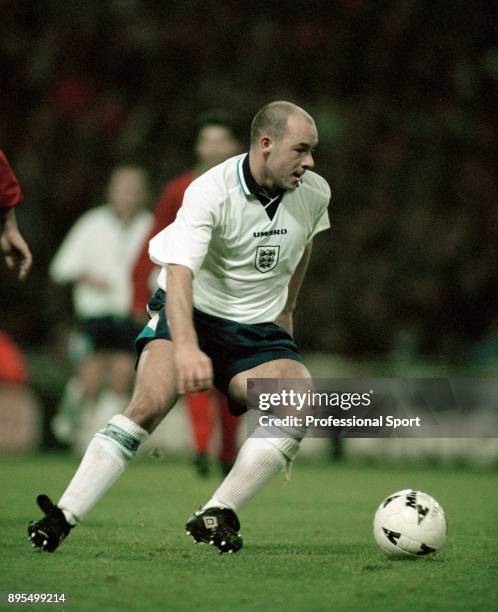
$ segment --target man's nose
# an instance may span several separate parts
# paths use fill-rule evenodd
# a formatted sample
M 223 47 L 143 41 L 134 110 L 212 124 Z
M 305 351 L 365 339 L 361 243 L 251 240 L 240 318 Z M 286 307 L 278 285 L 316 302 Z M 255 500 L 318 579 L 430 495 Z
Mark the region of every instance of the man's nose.
M 305 157 L 302 166 L 307 169 L 311 169 L 313 168 L 315 164 L 313 156 L 311 152 Z

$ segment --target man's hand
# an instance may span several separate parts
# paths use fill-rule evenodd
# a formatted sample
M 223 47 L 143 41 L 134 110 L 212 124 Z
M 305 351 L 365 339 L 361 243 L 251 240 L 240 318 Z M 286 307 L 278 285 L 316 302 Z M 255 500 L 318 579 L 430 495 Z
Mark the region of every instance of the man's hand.
M 0 228 L 0 250 L 4 257 L 7 267 L 12 270 L 16 271 L 19 279 L 24 280 L 32 264 L 32 255 L 28 246 L 18 229 L 14 210 L 10 209 L 7 213 Z
M 175 350 L 175 362 L 177 377 L 177 390 L 179 394 L 193 393 L 204 391 L 212 387 L 213 379 L 213 371 L 211 359 L 195 345 L 185 344 L 177 344 Z

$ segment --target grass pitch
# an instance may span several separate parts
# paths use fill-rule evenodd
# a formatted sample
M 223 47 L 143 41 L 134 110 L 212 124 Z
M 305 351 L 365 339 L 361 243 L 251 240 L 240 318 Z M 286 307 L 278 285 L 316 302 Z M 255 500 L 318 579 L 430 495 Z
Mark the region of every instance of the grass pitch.
M 137 459 L 87 518 L 52 555 L 32 550 L 27 540 L 26 522 L 41 515 L 34 502 L 37 493 L 45 492 L 56 501 L 76 468 L 77 460 L 59 455 L 0 458 L 0 592 L 66 592 L 69 600 L 63 605 L 41 607 L 62 610 L 218 611 L 222 610 L 315 611 L 444 611 L 497 610 L 497 481 L 495 472 L 419 467 L 296 462 L 290 483 L 278 478 L 239 513 L 245 545 L 238 555 L 219 555 L 207 545 L 196 545 L 184 533 L 183 524 L 193 509 L 208 498 L 220 479 L 214 476 L 201 481 L 185 461 L 148 458 Z M 391 492 L 411 487 L 430 493 L 444 506 L 450 529 L 445 547 L 436 556 L 404 561 L 387 559 L 378 549 L 372 537 L 372 519 L 379 502 Z M 41 609 L 39 605 L 21 609 Z

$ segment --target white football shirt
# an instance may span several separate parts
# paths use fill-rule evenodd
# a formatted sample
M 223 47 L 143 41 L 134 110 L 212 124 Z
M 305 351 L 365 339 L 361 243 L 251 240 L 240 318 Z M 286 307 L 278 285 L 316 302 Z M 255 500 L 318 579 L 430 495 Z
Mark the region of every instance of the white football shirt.
M 139 211 L 130 222 L 125 224 L 118 218 L 109 205 L 103 205 L 85 212 L 70 230 L 56 254 L 50 265 L 50 276 L 53 281 L 59 283 L 73 282 L 73 297 L 75 312 L 79 317 L 122 316 L 128 315 L 131 307 L 132 287 L 131 276 L 134 263 L 151 227 L 153 215 L 146 211 Z M 81 277 L 87 275 L 105 282 L 105 287 L 99 288 L 81 281 Z
M 330 227 L 327 209 L 330 197 L 330 188 L 324 179 L 312 171 L 307 171 L 296 189 L 283 192 L 280 203 L 267 195 L 268 208 L 273 208 L 271 215 L 258 198 L 262 191 L 250 173 L 247 153 L 229 159 L 194 180 L 185 192 L 183 203 L 174 222 L 151 239 L 148 251 L 152 260 L 164 268 L 158 279 L 159 286 L 166 290 L 167 264 L 180 264 L 189 267 L 193 274 L 193 300 L 195 308 L 209 314 L 243 323 L 260 323 L 274 321 L 286 305 L 289 281 L 303 254 L 305 248 L 315 234 Z

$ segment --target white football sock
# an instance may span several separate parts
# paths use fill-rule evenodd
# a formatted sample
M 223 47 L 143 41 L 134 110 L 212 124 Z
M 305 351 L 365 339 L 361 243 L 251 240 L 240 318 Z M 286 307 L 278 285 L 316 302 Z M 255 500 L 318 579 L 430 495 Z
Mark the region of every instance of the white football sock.
M 73 525 L 83 519 L 116 480 L 124 470 L 129 459 L 135 455 L 139 446 L 149 435 L 144 429 L 124 415 L 115 415 L 107 424 L 105 428 L 95 434 L 74 476 L 57 505 L 63 512 L 69 523 Z
M 243 444 L 238 454 L 237 459 L 232 469 L 210 500 L 204 505 L 203 509 L 210 507 L 227 507 L 236 511 L 248 501 L 294 459 L 298 451 L 301 438 L 283 437 L 276 438 L 268 437 L 272 432 L 261 427 Z

